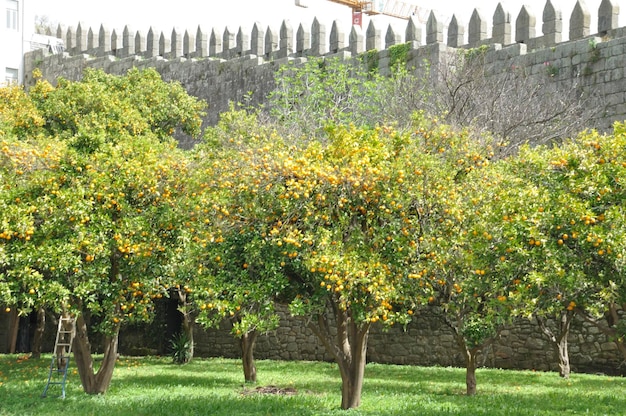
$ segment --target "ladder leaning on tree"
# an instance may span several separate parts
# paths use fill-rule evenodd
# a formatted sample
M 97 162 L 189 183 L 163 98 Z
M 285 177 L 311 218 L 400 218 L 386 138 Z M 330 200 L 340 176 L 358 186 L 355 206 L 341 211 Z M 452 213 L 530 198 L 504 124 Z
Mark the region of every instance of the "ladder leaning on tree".
M 62 315 L 59 320 L 54 350 L 50 366 L 48 380 L 41 397 L 46 397 L 50 385 L 61 385 L 62 389 L 61 397 L 65 399 L 65 386 L 67 378 L 67 374 L 75 331 L 75 318 L 68 315 Z

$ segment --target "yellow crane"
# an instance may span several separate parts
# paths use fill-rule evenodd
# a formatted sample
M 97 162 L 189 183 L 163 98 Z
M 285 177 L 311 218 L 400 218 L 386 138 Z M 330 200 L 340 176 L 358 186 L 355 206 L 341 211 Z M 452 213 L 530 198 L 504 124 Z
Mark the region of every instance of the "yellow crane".
M 359 12 L 364 13 L 370 15 L 381 14 L 378 10 L 377 4 L 373 1 L 351 0 L 327 0 L 335 3 L 348 6 L 352 8 L 353 12 Z
M 363 13 L 367 15 L 384 15 L 404 19 L 408 19 L 412 16 L 416 16 L 422 22 L 425 17 L 424 11 L 417 5 L 406 1 L 388 0 L 376 0 L 372 1 L 360 0 L 329 0 L 327 1 L 351 7 L 353 15 L 353 24 L 361 26 L 361 18 Z M 308 7 L 308 0 L 296 0 L 295 5 L 302 7 Z

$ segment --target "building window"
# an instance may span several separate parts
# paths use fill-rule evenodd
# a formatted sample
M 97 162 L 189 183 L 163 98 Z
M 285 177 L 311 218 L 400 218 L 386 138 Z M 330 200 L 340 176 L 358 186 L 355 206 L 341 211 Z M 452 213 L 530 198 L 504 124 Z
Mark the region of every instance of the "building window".
M 5 71 L 5 80 L 6 84 L 14 84 L 18 83 L 18 77 L 19 73 L 18 69 L 12 68 L 6 68 Z
M 16 31 L 19 30 L 19 15 L 18 11 L 19 4 L 17 0 L 6 0 L 6 25 L 7 29 Z

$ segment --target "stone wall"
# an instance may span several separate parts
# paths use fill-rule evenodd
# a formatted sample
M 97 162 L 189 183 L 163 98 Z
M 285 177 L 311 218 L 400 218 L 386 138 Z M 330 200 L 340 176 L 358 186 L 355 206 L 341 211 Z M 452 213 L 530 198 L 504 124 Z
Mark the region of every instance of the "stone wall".
M 423 28 L 413 17 L 402 31 L 393 26 L 382 27 L 372 20 L 364 32 L 358 25 L 346 31 L 336 20 L 328 31 L 326 26 L 315 19 L 310 27 L 298 26 L 297 31 L 286 19 L 278 29 L 255 24 L 251 30 L 241 27 L 237 30 L 212 28 L 209 32 L 200 26 L 195 32 L 174 30 L 170 33 L 132 31 L 128 25 L 122 31 L 110 30 L 103 26 L 94 29 L 80 25 L 67 28 L 59 26 L 55 35 L 66 43 L 66 53 L 52 56 L 42 49 L 25 55 L 26 85 L 33 85 L 32 70 L 39 67 L 45 78 L 54 83 L 59 76 L 75 80 L 80 78 L 85 67 L 101 68 L 110 73 L 123 74 L 131 67 L 156 68 L 166 80 L 179 80 L 189 93 L 207 101 L 209 105 L 206 123 L 215 124 L 221 112 L 227 110 L 230 102 L 240 102 L 251 93 L 253 104 L 263 102 L 273 86 L 273 76 L 279 66 L 287 62 L 301 62 L 313 56 L 352 58 L 369 50 L 382 73 L 388 73 L 391 60 L 390 47 L 407 42 L 410 48 L 407 55 L 408 67 L 422 72 L 426 61 L 430 67 L 447 64 L 447 58 L 461 48 L 488 47 L 485 57 L 487 74 L 498 74 L 514 68 L 530 75 L 545 75 L 564 88 L 577 87 L 582 92 L 600 97 L 597 115 L 592 127 L 607 131 L 615 121 L 626 119 L 626 78 L 624 71 L 626 60 L 626 28 L 617 27 L 619 8 L 608 0 L 603 0 L 598 11 L 598 26 L 594 32 L 589 26 L 590 14 L 583 2 L 576 2 L 569 19 L 569 39 L 563 43 L 563 14 L 548 0 L 542 14 L 541 36 L 536 34 L 536 18 L 527 6 L 522 6 L 514 23 L 510 13 L 499 4 L 491 20 L 485 19 L 478 10 L 474 11 L 466 28 L 455 15 L 446 29 L 433 12 Z
M 372 327 L 368 344 L 368 362 L 430 366 L 465 366 L 451 329 L 439 318 L 427 311 L 414 318 L 406 328 L 394 327 L 384 331 L 379 324 Z M 498 341 L 478 359 L 482 366 L 512 369 L 532 369 L 540 371 L 558 371 L 558 356 L 554 348 L 542 334 L 537 323 L 520 318 L 515 325 L 502 331 Z M 280 328 L 258 338 L 255 355 L 259 359 L 332 361 L 332 357 L 326 353 L 322 345 L 307 326 L 303 318 L 290 318 L 287 309 L 282 307 Z M 576 318 L 572 325 L 569 342 L 572 371 L 626 375 L 626 367 L 615 343 L 610 341 L 596 328 Z M 237 339 L 230 335 L 230 324 L 224 321 L 219 329 L 196 330 L 196 352 L 199 356 L 241 358 L 241 350 Z
M 10 325 L 12 318 L 12 313 L 8 313 L 4 312 L 4 307 L 2 307 L 2 311 L 0 317 L 0 353 L 6 353 L 9 351 Z
M 368 344 L 368 361 L 382 363 L 429 366 L 463 366 L 464 362 L 451 331 L 440 318 L 425 310 L 404 328 L 396 326 L 384 331 L 380 325 L 373 325 Z M 515 325 L 502 331 L 497 342 L 479 358 L 479 363 L 485 367 L 516 369 L 532 369 L 540 371 L 558 371 L 558 359 L 555 351 L 534 321 L 519 319 Z M 333 361 L 332 357 L 325 351 L 323 346 L 307 326 L 304 318 L 290 318 L 287 307 L 278 307 L 281 318 L 279 329 L 258 337 L 255 353 L 256 359 Z M 582 372 L 626 375 L 626 365 L 614 342 L 610 341 L 598 329 L 579 319 L 574 319 L 569 338 L 570 358 L 573 372 Z M 196 355 L 202 357 L 216 357 L 241 358 L 241 351 L 238 340 L 230 334 L 231 325 L 225 320 L 218 329 L 203 330 L 199 328 L 195 329 Z M 132 355 L 155 354 L 167 344 L 165 340 L 159 339 L 160 345 L 146 345 L 148 329 L 135 326 L 123 328 L 120 337 L 120 353 Z M 56 324 L 51 316 L 47 321 L 44 351 L 52 351 Z M 8 314 L 0 320 L 0 335 L 8 334 Z M 8 353 L 6 343 L 0 343 L 0 353 Z M 98 338 L 91 340 L 95 351 L 99 351 Z M 162 322 L 155 325 L 167 333 Z M 6 340 L 5 336 L 0 336 L 0 340 Z

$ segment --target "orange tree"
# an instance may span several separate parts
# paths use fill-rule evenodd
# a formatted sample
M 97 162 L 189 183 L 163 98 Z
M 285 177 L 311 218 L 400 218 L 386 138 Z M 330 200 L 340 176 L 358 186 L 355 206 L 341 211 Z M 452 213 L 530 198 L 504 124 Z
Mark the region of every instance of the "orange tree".
M 514 206 L 529 191 L 523 181 L 510 174 L 500 165 L 491 166 L 490 160 L 496 151 L 487 138 L 480 139 L 463 132 L 452 132 L 448 127 L 420 124 L 414 133 L 414 140 L 422 142 L 423 151 L 431 154 L 435 162 L 424 173 L 425 178 L 418 186 L 426 204 L 420 218 L 425 235 L 419 240 L 420 250 L 419 264 L 422 268 L 405 287 L 408 296 L 425 296 L 424 288 L 431 292 L 427 301 L 434 313 L 440 316 L 452 332 L 466 365 L 466 379 L 467 395 L 476 394 L 476 370 L 478 357 L 495 339 L 503 327 L 513 319 L 521 299 L 520 285 L 529 267 L 523 258 L 512 258 L 516 254 L 509 248 L 510 236 L 505 234 L 503 222 L 518 209 Z
M 57 88 L 40 81 L 28 95 L 44 121 L 40 138 L 25 136 L 6 143 L 5 161 L 6 177 L 15 179 L 4 185 L 3 200 L 14 202 L 15 216 L 3 214 L 2 231 L 5 262 L 2 286 L 4 293 L 19 293 L 27 287 L 51 299 L 55 308 L 77 316 L 77 332 L 74 349 L 83 388 L 88 393 L 105 393 L 110 382 L 116 358 L 118 333 L 121 323 L 150 319 L 153 299 L 164 294 L 164 284 L 171 273 L 170 258 L 178 243 L 177 234 L 181 229 L 175 200 L 184 193 L 182 180 L 186 175 L 186 161 L 169 135 L 177 125 L 192 134 L 199 134 L 201 103 L 186 94 L 179 85 L 163 83 L 156 72 L 132 70 L 124 77 L 116 77 L 97 71 L 87 71 L 82 82 L 59 81 Z M 104 356 L 99 369 L 95 372 L 88 334 L 95 332 L 104 335 Z M 18 300 L 16 295 L 4 296 L 10 301 Z M 25 153 L 28 145 L 35 150 Z
M 592 314 L 608 310 L 614 326 L 603 328 L 619 340 L 620 332 L 615 309 L 623 300 L 623 285 L 621 268 L 623 217 L 621 138 L 585 137 L 554 148 L 522 148 L 519 155 L 489 163 L 490 148 L 460 134 L 447 138 L 430 128 L 422 135 L 426 151 L 438 153 L 440 158 L 440 184 L 433 183 L 426 191 L 439 206 L 430 220 L 429 233 L 423 242 L 422 259 L 426 266 L 420 275 L 420 284 L 432 286 L 434 295 L 428 300 L 452 329 L 467 365 L 466 381 L 468 395 L 476 392 L 476 356 L 493 342 L 501 329 L 517 316 L 533 317 L 553 343 L 558 354 L 561 374 L 566 377 L 569 373 L 567 338 L 574 313 L 583 310 Z M 556 318 L 557 328 L 546 325 L 547 318 Z
M 186 292 L 188 301 L 182 311 L 186 315 L 197 314 L 196 322 L 205 327 L 217 326 L 225 320 L 232 322 L 232 334 L 240 339 L 243 361 L 244 377 L 246 382 L 256 382 L 256 369 L 254 357 L 254 347 L 258 334 L 274 329 L 278 324 L 278 317 L 274 312 L 275 287 L 263 283 L 272 279 L 278 271 L 271 268 L 277 263 L 266 260 L 272 257 L 271 246 L 259 244 L 253 221 L 245 220 L 244 208 L 231 206 L 227 201 L 231 198 L 234 183 L 228 178 L 238 171 L 246 172 L 246 158 L 239 157 L 241 152 L 245 152 L 257 146 L 268 132 L 258 123 L 256 115 L 233 109 L 221 115 L 218 125 L 205 130 L 203 143 L 196 146 L 192 154 L 193 172 L 189 179 L 188 196 L 180 208 L 187 221 L 183 238 L 185 248 L 177 254 L 178 290 Z M 244 176 L 236 179 L 246 189 Z
M 233 280 L 227 288 L 222 283 L 211 289 L 215 300 L 204 303 L 205 315 L 212 308 L 235 314 L 232 299 L 262 293 L 269 299 L 289 305 L 292 314 L 306 317 L 310 328 L 338 363 L 342 379 L 342 409 L 353 408 L 360 404 L 369 329 L 374 322 L 388 324 L 407 322 L 413 311 L 400 289 L 410 274 L 419 248 L 417 240 L 422 232 L 419 221 L 421 200 L 413 185 L 420 181 L 430 156 L 422 153 L 409 137 L 384 128 L 368 129 L 348 127 L 327 129 L 327 139 L 294 145 L 273 133 L 255 135 L 249 133 L 233 134 L 228 151 L 221 152 L 219 160 L 206 158 L 204 187 L 213 196 L 197 206 L 206 208 L 205 221 L 213 224 L 204 236 L 207 247 L 207 275 L 220 278 L 222 267 Z M 265 312 L 269 307 L 267 303 L 261 303 Z
M 46 146 L 45 155 L 40 154 L 37 148 L 25 143 L 15 147 L 16 139 L 28 136 L 37 136 L 41 131 L 43 120 L 28 96 L 20 86 L 8 86 L 0 89 L 0 140 L 2 140 L 2 171 L 0 181 L 2 188 L 0 190 L 4 229 L 6 230 L 8 223 L 15 222 L 28 216 L 29 212 L 21 212 L 24 208 L 16 205 L 14 200 L 10 200 L 8 192 L 11 186 L 18 187 L 25 186 L 28 181 L 23 178 L 40 175 L 42 169 L 38 169 L 31 173 L 27 173 L 15 167 L 21 162 L 12 160 L 14 156 L 24 160 L 43 156 L 41 160 L 43 167 L 53 164 L 56 157 L 50 146 Z M 4 287 L 0 291 L 0 305 L 19 305 L 22 312 L 37 309 L 40 322 L 32 347 L 33 356 L 40 354 L 43 324 L 45 299 L 39 296 L 38 292 L 25 281 L 20 292 L 10 291 L 3 278 L 0 283 Z M 11 273 L 28 273 L 28 270 L 13 270 L 8 267 L 7 252 L 2 245 L 0 251 L 0 268 L 4 274 Z M 3 238 L 14 238 L 14 234 L 4 233 Z M 26 225 L 22 224 L 23 229 L 30 231 Z M 5 311 L 11 311 L 9 306 Z M 16 313 L 15 320 L 19 319 Z M 14 174 L 19 172 L 19 176 Z
M 506 210 L 502 214 L 502 234 L 508 236 L 507 251 L 501 260 L 525 271 L 525 275 L 518 278 L 524 299 L 519 311 L 521 315 L 536 320 L 542 332 L 552 343 L 559 361 L 560 375 L 567 378 L 570 372 L 568 349 L 568 339 L 571 323 L 578 308 L 593 307 L 593 297 L 599 288 L 587 278 L 584 262 L 580 262 L 582 253 L 576 243 L 579 238 L 579 231 L 574 228 L 579 219 L 593 215 L 588 206 L 567 192 L 564 179 L 559 172 L 561 168 L 553 164 L 556 159 L 560 161 L 564 146 L 549 148 L 541 147 L 531 148 L 527 146 L 521 148 L 519 154 L 503 162 L 503 167 L 520 181 L 512 195 L 518 202 L 504 201 Z M 516 191 L 526 189 L 524 193 Z
M 426 121 L 418 113 L 410 151 L 402 147 L 403 156 L 397 159 L 396 171 L 405 174 L 409 172 L 404 189 L 393 197 L 396 205 L 390 205 L 390 201 L 366 208 L 362 202 L 359 206 L 374 217 L 389 215 L 402 215 L 399 219 L 405 222 L 398 235 L 408 237 L 413 245 L 409 251 L 400 246 L 394 256 L 405 264 L 406 278 L 397 288 L 401 294 L 395 302 L 406 302 L 407 307 L 419 306 L 425 297 L 433 303 L 441 306 L 440 310 L 454 331 L 468 366 L 468 392 L 472 393 L 476 387 L 474 374 L 476 354 L 495 334 L 494 329 L 506 321 L 499 310 L 502 305 L 497 300 L 506 291 L 502 283 L 493 289 L 482 274 L 466 277 L 468 270 L 476 270 L 471 242 L 463 235 L 475 220 L 472 215 L 473 210 L 462 208 L 468 196 L 468 175 L 474 168 L 481 168 L 489 154 L 489 148 L 464 133 L 458 134 L 448 128 Z M 352 121 L 366 125 L 368 121 L 359 119 L 368 104 L 380 99 L 382 82 L 367 82 L 357 92 L 338 75 L 345 75 L 345 68 L 331 61 L 322 63 L 314 62 L 302 70 L 292 67 L 286 68 L 277 81 L 279 87 L 272 97 L 275 111 L 282 121 L 296 125 L 308 124 L 310 115 L 325 115 L 316 119 L 318 125 L 329 118 L 335 123 L 345 125 Z M 356 240 L 366 240 L 372 249 L 368 259 L 375 259 L 383 253 L 390 254 L 381 248 L 393 246 L 398 239 L 393 230 L 385 230 L 386 223 L 377 235 L 384 235 L 390 240 L 383 245 L 370 235 L 359 235 L 352 230 L 348 233 Z M 469 291 L 468 303 L 456 307 Z M 479 287 L 463 292 L 462 282 L 466 285 Z M 410 206 L 412 211 L 397 212 L 398 204 L 405 209 Z M 334 79 L 341 86 L 335 95 Z M 340 253 L 347 251 L 338 244 L 337 249 Z M 480 300 L 473 297 L 475 291 L 480 293 Z M 397 124 L 405 124 L 406 120 L 397 120 Z M 377 178 L 388 185 L 389 180 Z M 485 188 L 476 187 L 481 194 Z M 393 76 L 393 82 L 402 80 Z M 381 191 L 381 195 L 392 195 Z M 485 309 L 484 305 L 494 306 Z
M 525 149 L 518 159 L 518 168 L 525 177 L 544 188 L 547 195 L 546 203 L 536 207 L 535 230 L 541 237 L 542 245 L 535 263 L 537 290 L 531 303 L 539 308 L 538 316 L 547 311 L 556 313 L 562 329 L 559 334 L 553 334 L 543 326 L 545 333 L 557 342 L 562 375 L 567 376 L 569 369 L 567 358 L 567 334 L 573 314 L 577 313 L 595 324 L 614 340 L 625 357 L 624 338 L 626 332 L 618 311 L 625 303 L 624 260 L 624 217 L 626 197 L 623 184 L 626 177 L 626 142 L 623 124 L 616 124 L 612 135 L 601 136 L 596 132 L 587 132 L 554 148 Z
M 623 139 L 619 134 L 600 138 L 596 133 L 589 133 L 555 147 L 523 147 L 518 155 L 499 161 L 471 174 L 463 184 L 459 206 L 465 201 L 466 221 L 457 223 L 466 228 L 455 241 L 455 251 L 443 250 L 445 257 L 436 261 L 446 266 L 439 269 L 451 271 L 447 282 L 441 281 L 440 299 L 449 299 L 442 304 L 443 309 L 457 311 L 457 323 L 459 327 L 476 317 L 472 325 L 466 327 L 476 339 L 466 339 L 466 343 L 477 347 L 492 341 L 499 328 L 513 317 L 519 315 L 536 319 L 542 331 L 553 344 L 559 360 L 560 374 L 567 378 L 570 372 L 567 341 L 574 313 L 580 313 L 589 318 L 604 312 L 609 318 L 609 326 L 601 325 L 605 332 L 619 341 L 621 335 L 617 308 L 624 300 L 623 265 L 623 192 L 621 182 L 624 167 L 622 158 Z M 458 318 L 467 301 L 476 303 L 466 320 Z M 456 270 L 451 263 L 460 259 L 466 271 Z M 450 288 L 451 278 L 464 280 L 458 283 Z M 463 284 L 474 282 L 470 292 Z M 472 379 L 468 376 L 468 393 Z M 462 297 L 467 292 L 474 297 Z
M 33 242 L 36 227 L 35 220 L 38 210 L 38 205 L 32 201 L 31 196 L 36 194 L 41 188 L 41 184 L 48 180 L 48 169 L 57 164 L 60 156 L 57 148 L 55 148 L 51 142 L 41 147 L 6 137 L 0 140 L 2 148 L 0 174 L 2 181 L 2 190 L 0 190 L 1 229 L 0 234 L 0 304 L 5 305 L 7 313 L 14 307 L 20 316 L 36 310 L 39 317 L 46 314 L 40 313 L 47 307 L 54 307 L 57 302 L 58 288 L 52 281 L 44 280 L 40 271 L 31 266 L 24 252 Z M 40 351 L 41 343 L 33 343 L 33 352 Z M 42 329 L 36 333 L 42 335 Z M 40 341 L 42 337 L 36 337 Z
M 598 155 L 589 154 L 595 147 L 578 142 L 553 148 L 522 148 L 518 155 L 487 164 L 488 149 L 472 149 L 472 142 L 452 142 L 440 146 L 442 156 L 450 153 L 445 163 L 459 165 L 458 173 L 452 171 L 440 191 L 443 197 L 435 199 L 445 204 L 442 218 L 434 218 L 440 224 L 430 227 L 435 232 L 426 242 L 432 247 L 426 249 L 429 266 L 425 271 L 433 282 L 435 294 L 430 301 L 454 332 L 467 364 L 467 394 L 476 393 L 476 356 L 493 342 L 502 328 L 517 316 L 533 317 L 556 347 L 562 376 L 567 377 L 569 373 L 567 338 L 574 313 L 579 310 L 597 311 L 603 304 L 598 298 L 613 288 L 611 294 L 615 300 L 621 287 L 619 269 L 614 261 L 620 251 L 614 246 L 620 239 L 619 218 L 603 229 L 599 225 L 609 213 L 613 216 L 620 215 L 622 208 L 614 209 L 596 194 L 586 199 L 575 194 L 603 188 L 602 194 L 621 202 L 604 184 L 612 181 L 599 176 L 597 166 L 606 166 Z M 609 178 L 620 178 L 616 170 L 622 163 L 614 156 Z M 556 329 L 547 324 L 547 318 L 556 318 Z M 581 173 L 572 173 L 574 165 L 577 169 L 584 166 Z M 611 148 L 610 154 L 619 154 L 619 149 Z M 598 281 L 602 276 L 609 276 L 603 284 Z M 473 160 L 478 166 L 469 166 Z

